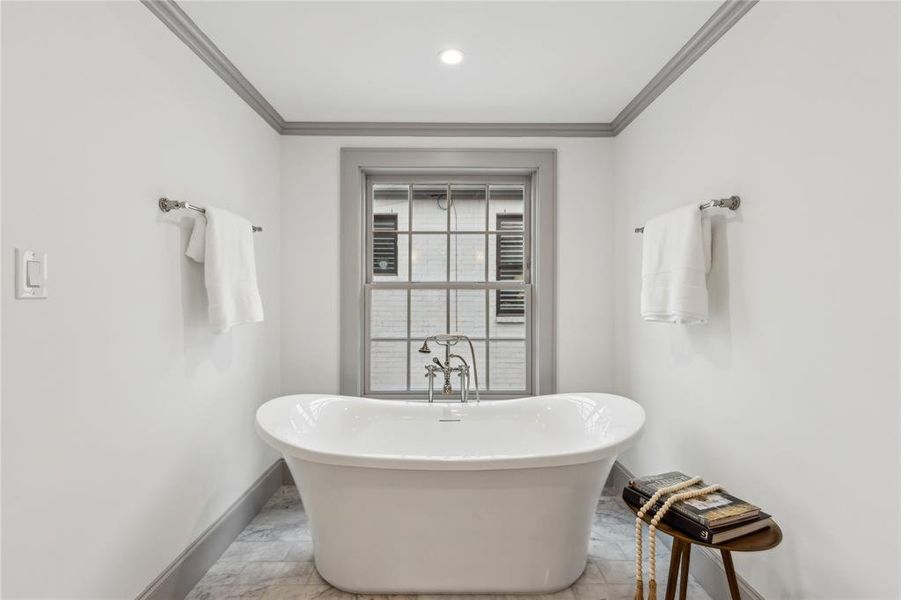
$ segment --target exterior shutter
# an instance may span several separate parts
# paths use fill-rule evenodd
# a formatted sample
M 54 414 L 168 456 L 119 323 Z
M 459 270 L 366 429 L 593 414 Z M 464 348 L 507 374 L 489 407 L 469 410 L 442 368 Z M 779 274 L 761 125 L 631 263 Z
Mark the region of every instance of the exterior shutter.
M 498 214 L 497 218 L 496 265 L 496 281 L 523 281 L 524 242 L 523 221 L 523 214 Z M 516 290 L 497 290 L 496 297 L 496 317 L 525 317 L 525 297 L 524 292 Z
M 373 214 L 373 274 L 380 275 L 398 275 L 398 262 L 397 231 L 398 218 L 397 214 Z

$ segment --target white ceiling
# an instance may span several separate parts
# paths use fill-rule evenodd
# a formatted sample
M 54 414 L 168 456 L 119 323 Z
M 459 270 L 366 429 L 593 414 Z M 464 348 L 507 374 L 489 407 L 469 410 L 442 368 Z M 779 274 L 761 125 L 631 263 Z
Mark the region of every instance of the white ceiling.
M 183 1 L 179 4 L 287 121 L 581 122 L 609 122 L 701 26 L 719 5 L 720 1 L 492 2 L 349 2 L 219 1 Z M 466 60 L 457 67 L 447 67 L 438 60 L 438 52 L 448 46 L 463 49 Z

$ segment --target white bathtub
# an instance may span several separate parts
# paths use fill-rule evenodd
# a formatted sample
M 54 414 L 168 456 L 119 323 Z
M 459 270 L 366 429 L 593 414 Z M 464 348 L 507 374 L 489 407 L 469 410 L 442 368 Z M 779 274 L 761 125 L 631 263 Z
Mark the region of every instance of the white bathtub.
M 257 412 L 257 429 L 264 439 L 283 454 L 296 482 L 310 520 L 316 566 L 321 576 L 337 588 L 357 593 L 535 593 L 562 590 L 578 578 L 585 567 L 591 522 L 602 487 L 616 456 L 633 443 L 643 426 L 644 412 L 635 402 L 612 394 L 580 393 L 464 404 L 391 401 L 324 395 L 289 395 L 267 402 Z

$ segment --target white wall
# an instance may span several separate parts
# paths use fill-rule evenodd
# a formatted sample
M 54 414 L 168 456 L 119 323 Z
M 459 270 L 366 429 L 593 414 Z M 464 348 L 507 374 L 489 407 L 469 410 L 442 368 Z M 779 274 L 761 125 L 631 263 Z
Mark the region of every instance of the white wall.
M 341 147 L 557 148 L 557 382 L 560 391 L 604 391 L 612 387 L 612 176 L 611 139 L 531 138 L 421 138 L 287 137 L 283 139 L 282 166 L 282 292 L 283 296 L 282 381 L 284 392 L 338 392 L 339 276 L 339 156 Z
M 3 215 L 3 430 L 3 597 L 133 598 L 244 491 L 277 457 L 258 440 L 252 426 L 255 407 L 279 392 L 279 137 L 140 3 L 2 3 Z M 184 215 L 160 216 L 155 199 L 163 195 L 242 212 L 266 229 L 256 237 L 258 270 L 267 321 L 217 338 L 206 330 L 202 269 L 182 256 L 188 234 Z M 16 301 L 10 286 L 15 245 L 49 252 L 49 300 Z
M 898 559 L 898 400 L 898 5 L 894 3 L 770 3 L 760 3 L 615 140 L 616 264 L 617 275 L 616 366 L 617 389 L 641 402 L 648 412 L 647 434 L 623 462 L 636 473 L 680 469 L 724 484 L 773 513 L 785 531 L 785 542 L 774 551 L 736 557 L 738 569 L 766 598 L 898 598 Z M 631 230 L 652 216 L 681 204 L 736 193 L 744 198 L 739 214 L 714 216 L 714 263 L 709 279 L 712 312 L 709 326 L 688 327 L 641 322 L 638 314 L 641 241 Z
M 0 541 L 3 537 L 2 510 L 2 417 L 0 417 Z M 0 343 L 0 416 L 2 414 L 2 343 Z M 2 248 L 2 190 L 0 188 L 0 248 Z M 0 543 L 0 596 L 2 596 L 2 563 L 2 543 Z M 0 143 L 0 183 L 3 180 L 2 143 Z M 2 103 L 0 103 L 0 138 L 2 138 Z M 3 10 L 0 10 L 0 37 L 2 37 Z M 2 339 L 2 310 L 0 310 L 0 339 Z M 2 98 L 2 90 L 3 88 L 2 77 L 0 77 L 0 98 Z M 0 65 L 2 65 L 2 43 L 0 43 Z M 0 284 L 0 291 L 6 288 Z

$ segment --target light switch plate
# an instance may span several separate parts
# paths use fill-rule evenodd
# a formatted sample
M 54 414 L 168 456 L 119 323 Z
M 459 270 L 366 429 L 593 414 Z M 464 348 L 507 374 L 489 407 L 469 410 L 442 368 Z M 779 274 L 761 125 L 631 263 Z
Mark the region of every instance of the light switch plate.
M 47 298 L 47 257 L 46 253 L 30 250 L 16 248 L 16 299 L 42 299 Z

